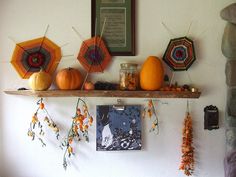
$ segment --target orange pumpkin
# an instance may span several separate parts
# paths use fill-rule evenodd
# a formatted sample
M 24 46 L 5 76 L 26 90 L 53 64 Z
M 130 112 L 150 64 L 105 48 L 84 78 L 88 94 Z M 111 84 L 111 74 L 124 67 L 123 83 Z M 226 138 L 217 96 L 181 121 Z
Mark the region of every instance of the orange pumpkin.
M 71 90 L 80 89 L 81 85 L 82 87 L 83 80 L 82 76 L 79 70 L 77 69 L 71 68 L 67 68 L 59 71 L 56 76 L 56 85 L 57 85 L 59 89 L 66 90 Z
M 35 91 L 39 91 L 46 90 L 50 87 L 52 82 L 52 78 L 51 75 L 46 72 L 42 70 L 38 71 L 40 72 L 36 72 L 31 75 L 28 81 L 30 88 Z
M 153 90 L 157 90 L 161 88 L 164 78 L 164 71 L 162 63 L 160 59 L 154 56 L 149 56 L 146 60 L 142 66 L 140 73 L 140 87 L 144 90 L 148 90 L 152 91 Z

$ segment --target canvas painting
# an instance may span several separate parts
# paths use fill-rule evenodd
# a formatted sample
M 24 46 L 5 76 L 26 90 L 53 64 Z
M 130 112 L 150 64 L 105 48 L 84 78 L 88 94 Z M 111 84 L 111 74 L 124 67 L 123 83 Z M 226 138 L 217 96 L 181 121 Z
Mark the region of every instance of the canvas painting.
M 96 147 L 97 151 L 103 151 L 126 150 L 140 150 L 142 145 L 141 140 L 141 106 L 137 105 L 125 105 L 123 108 L 125 109 L 118 109 L 111 105 L 97 105 L 97 126 Z

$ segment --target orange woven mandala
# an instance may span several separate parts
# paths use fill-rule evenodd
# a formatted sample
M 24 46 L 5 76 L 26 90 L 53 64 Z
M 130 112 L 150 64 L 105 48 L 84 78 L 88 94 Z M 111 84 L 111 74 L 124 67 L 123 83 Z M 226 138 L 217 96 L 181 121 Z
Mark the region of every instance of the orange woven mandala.
M 45 70 L 47 72 L 51 74 L 54 72 L 61 58 L 61 50 L 59 46 L 58 46 L 53 42 L 47 38 L 45 37 L 35 39 L 16 44 L 11 61 L 11 63 L 20 76 L 21 78 L 26 79 L 30 77 L 34 72 L 38 72 L 41 68 Z
M 77 59 L 80 61 L 81 65 L 85 68 L 88 73 L 95 72 L 103 72 L 104 70 L 108 65 L 111 59 L 111 56 L 104 42 L 101 37 L 96 36 L 96 37 L 91 38 L 84 41 L 83 42 L 80 49 Z

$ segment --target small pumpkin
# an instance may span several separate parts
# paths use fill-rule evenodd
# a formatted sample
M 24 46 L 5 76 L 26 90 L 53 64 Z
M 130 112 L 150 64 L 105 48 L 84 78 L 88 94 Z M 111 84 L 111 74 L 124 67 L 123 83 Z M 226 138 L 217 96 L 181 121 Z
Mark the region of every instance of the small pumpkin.
M 148 90 L 152 91 L 153 90 L 157 90 L 161 88 L 164 78 L 164 71 L 162 63 L 160 59 L 154 56 L 149 56 L 145 61 L 142 66 L 140 73 L 140 87 L 144 90 Z
M 52 78 L 51 75 L 46 72 L 42 70 L 38 71 L 40 72 L 36 72 L 31 75 L 28 82 L 31 89 L 37 91 L 41 91 L 46 90 L 50 87 L 52 82 Z
M 57 85 L 59 89 L 64 90 L 71 90 L 80 89 L 81 85 L 82 87 L 83 80 L 81 72 L 77 69 L 71 68 L 66 68 L 59 71 L 56 76 L 56 85 Z

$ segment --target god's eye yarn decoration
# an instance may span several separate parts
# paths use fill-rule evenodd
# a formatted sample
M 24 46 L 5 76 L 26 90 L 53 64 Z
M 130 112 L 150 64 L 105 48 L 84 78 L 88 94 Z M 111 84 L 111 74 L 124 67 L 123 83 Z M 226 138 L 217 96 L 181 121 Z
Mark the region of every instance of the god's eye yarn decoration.
M 35 113 L 33 114 L 32 119 L 30 123 L 30 128 L 28 129 L 28 133 L 27 133 L 29 137 L 32 137 L 32 140 L 35 140 L 35 136 L 41 143 L 43 148 L 47 144 L 43 141 L 42 137 L 43 137 L 45 133 L 43 129 L 43 125 L 40 121 L 39 114 L 42 112 L 46 113 L 45 114 L 44 121 L 47 125 L 50 128 L 54 131 L 57 139 L 59 138 L 59 129 L 55 123 L 51 118 L 43 102 L 43 98 L 41 98 L 37 103 L 38 107 Z
M 63 142 L 62 141 L 61 148 L 64 149 L 65 147 L 65 151 L 63 159 L 63 166 L 66 170 L 68 164 L 67 161 L 67 156 L 70 157 L 72 156 L 70 155 L 74 155 L 74 151 L 72 145 L 76 140 L 77 142 L 81 141 L 81 138 L 84 137 L 85 141 L 89 142 L 88 130 L 89 126 L 91 126 L 93 122 L 93 118 L 90 114 L 86 103 L 85 101 L 79 98 L 78 99 L 76 107 L 75 115 L 72 119 L 72 123 L 71 127 L 68 132 L 67 136 Z
M 155 107 L 152 100 L 149 100 L 148 102 L 148 106 L 146 107 L 144 107 L 143 113 L 142 117 L 144 118 L 147 117 L 151 119 L 152 121 L 152 125 L 150 130 L 148 131 L 151 132 L 155 132 L 157 135 L 159 132 L 159 125 L 158 118 L 156 112 Z
M 61 59 L 61 48 L 51 40 L 44 36 L 44 37 L 39 38 L 19 43 L 17 43 L 12 56 L 11 63 L 20 76 L 20 77 L 24 79 L 28 79 L 33 73 L 38 72 L 39 72 L 42 67 L 47 73 L 53 74 L 57 66 Z M 45 33 L 46 34 L 47 30 Z
M 182 158 L 181 163 L 179 169 L 179 170 L 183 170 L 185 175 L 190 176 L 193 174 L 194 170 L 194 149 L 192 145 L 193 141 L 193 136 L 192 131 L 193 133 L 192 123 L 192 119 L 190 114 L 189 111 L 187 111 L 185 120 L 184 121 L 183 135 L 182 144 Z
M 194 44 L 192 40 L 186 37 L 179 37 L 181 38 L 177 38 L 171 39 L 168 45 L 164 55 L 163 57 L 163 61 L 174 71 L 186 71 L 193 63 L 196 59 L 194 47 Z

